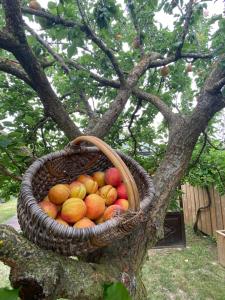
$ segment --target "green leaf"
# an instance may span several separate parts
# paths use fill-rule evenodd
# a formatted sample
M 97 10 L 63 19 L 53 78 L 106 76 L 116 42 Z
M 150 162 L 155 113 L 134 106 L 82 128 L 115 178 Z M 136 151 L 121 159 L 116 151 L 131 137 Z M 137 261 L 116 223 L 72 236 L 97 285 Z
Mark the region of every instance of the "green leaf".
M 30 116 L 28 116 L 26 115 L 24 119 L 25 123 L 31 126 L 33 126 L 35 123 L 34 119 Z
M 0 288 L 0 299 L 9 300 L 17 300 L 19 296 L 18 291 L 17 289 L 13 289 L 12 291 L 12 289 L 4 288 Z
M 76 53 L 77 47 L 76 49 L 76 45 L 77 44 L 73 43 L 68 47 L 67 51 L 68 57 L 70 58 Z
M 8 136 L 1 135 L 0 138 L 0 147 L 5 148 L 7 148 L 11 143 L 12 142 L 11 139 L 8 138 Z
M 110 285 L 105 285 L 104 290 L 104 300 L 132 300 L 127 290 L 123 284 L 118 282 L 119 283 L 114 283 Z

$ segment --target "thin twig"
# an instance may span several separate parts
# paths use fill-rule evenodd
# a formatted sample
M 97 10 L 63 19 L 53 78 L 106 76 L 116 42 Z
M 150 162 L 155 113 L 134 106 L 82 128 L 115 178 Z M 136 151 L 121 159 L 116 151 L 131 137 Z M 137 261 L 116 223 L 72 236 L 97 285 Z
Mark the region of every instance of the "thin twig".
M 70 73 L 68 72 L 70 71 L 68 67 L 65 63 L 62 57 L 54 51 L 52 49 L 48 43 L 39 35 L 31 28 L 26 24 L 25 23 L 25 28 L 39 41 L 42 46 L 47 49 L 50 54 L 54 57 L 54 59 L 60 63 L 63 69 L 66 73 Z
M 136 118 L 136 114 L 141 107 L 142 105 L 142 99 L 138 98 L 137 104 L 135 109 L 131 117 L 128 127 L 128 129 L 130 133 L 130 135 L 133 140 L 134 147 L 133 148 L 133 156 L 135 156 L 137 152 L 137 141 L 135 135 L 133 133 L 131 128 L 134 120 Z

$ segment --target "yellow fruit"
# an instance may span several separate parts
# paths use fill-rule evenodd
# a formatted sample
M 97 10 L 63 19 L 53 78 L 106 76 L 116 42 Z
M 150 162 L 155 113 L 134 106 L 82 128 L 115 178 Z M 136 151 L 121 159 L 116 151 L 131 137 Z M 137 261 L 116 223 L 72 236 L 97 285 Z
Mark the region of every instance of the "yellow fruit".
M 169 67 L 167 66 L 165 66 L 160 69 L 161 76 L 165 77 L 169 74 L 170 70 L 169 72 Z
M 85 203 L 87 208 L 86 217 L 87 217 L 92 220 L 96 220 L 97 219 L 104 213 L 105 207 L 105 201 L 103 198 L 96 194 L 90 194 L 92 195 L 88 195 L 85 199 Z
M 94 181 L 95 181 L 97 182 L 99 187 L 101 187 L 105 185 L 105 173 L 103 172 L 98 171 L 98 172 L 93 173 L 92 177 Z
M 77 182 L 78 181 L 84 184 L 85 185 L 87 194 L 92 194 L 96 193 L 98 189 L 98 185 L 96 181 L 94 181 L 92 177 L 88 175 L 81 175 L 77 178 Z
M 78 198 L 69 198 L 71 199 L 66 200 L 62 207 L 61 214 L 61 218 L 65 221 L 69 223 L 74 223 L 78 221 L 84 217 L 86 213 L 87 209 L 85 204 L 84 201 Z
M 48 200 L 45 200 L 41 202 L 40 201 L 39 205 L 46 214 L 50 217 L 54 219 L 54 217 L 55 219 L 58 213 L 57 206 L 52 203 Z
M 61 204 L 67 200 L 70 196 L 70 192 L 69 188 L 68 188 L 63 184 L 58 184 L 54 186 L 49 190 L 48 197 L 51 202 L 58 205 Z
M 99 193 L 101 197 L 105 199 L 105 203 L 106 205 L 110 205 L 114 203 L 116 201 L 117 197 L 117 192 L 116 188 L 115 188 L 110 185 L 106 185 L 104 186 L 99 189 Z
M 84 228 L 91 227 L 95 226 L 95 223 L 86 217 L 83 218 L 77 222 L 75 223 L 73 227 L 80 228 Z
M 35 0 L 31 1 L 30 0 L 29 7 L 30 8 L 36 10 L 40 10 L 41 9 L 41 5 Z
M 71 183 L 70 187 L 71 191 L 71 197 L 84 199 L 86 195 L 86 188 L 84 184 L 78 181 L 74 181 L 76 182 Z

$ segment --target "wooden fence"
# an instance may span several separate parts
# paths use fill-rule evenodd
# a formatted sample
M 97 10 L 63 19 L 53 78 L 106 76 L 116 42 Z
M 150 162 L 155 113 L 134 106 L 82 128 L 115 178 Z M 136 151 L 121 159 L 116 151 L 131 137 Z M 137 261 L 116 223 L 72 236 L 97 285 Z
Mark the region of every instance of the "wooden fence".
M 210 207 L 200 211 L 200 215 L 198 219 L 198 229 L 207 234 L 212 236 L 216 236 L 216 230 L 220 230 L 225 229 L 225 196 L 220 196 L 213 186 L 212 188 L 209 188 L 209 192 L 211 200 L 211 204 Z M 183 195 L 182 198 L 183 202 L 184 218 L 185 223 L 193 226 L 196 221 L 196 219 L 198 208 L 206 206 L 209 204 L 209 198 L 206 189 L 199 187 L 194 187 L 188 184 L 182 186 Z

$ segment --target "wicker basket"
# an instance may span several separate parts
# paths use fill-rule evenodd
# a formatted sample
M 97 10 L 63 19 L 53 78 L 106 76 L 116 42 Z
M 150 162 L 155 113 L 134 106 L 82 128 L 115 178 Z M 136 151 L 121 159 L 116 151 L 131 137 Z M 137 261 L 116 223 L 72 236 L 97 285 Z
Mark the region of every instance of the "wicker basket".
M 50 154 L 43 157 L 34 162 L 28 169 L 23 178 L 17 210 L 19 223 L 24 234 L 28 239 L 43 248 L 52 250 L 66 256 L 77 255 L 93 251 L 109 244 L 116 239 L 121 239 L 130 233 L 140 222 L 144 221 L 144 217 L 153 197 L 154 192 L 152 182 L 147 173 L 131 158 L 119 152 L 115 152 L 105 143 L 96 137 L 88 136 L 83 136 L 74 140 L 65 150 Z M 44 213 L 38 204 L 47 194 L 50 188 L 57 183 L 66 183 L 71 182 L 81 174 L 91 174 L 96 171 L 103 171 L 112 166 L 117 167 L 120 171 L 128 192 L 128 198 L 130 209 L 124 214 L 93 227 L 82 229 L 61 225 Z M 79 144 L 85 141 L 93 144 L 98 147 L 90 147 Z

